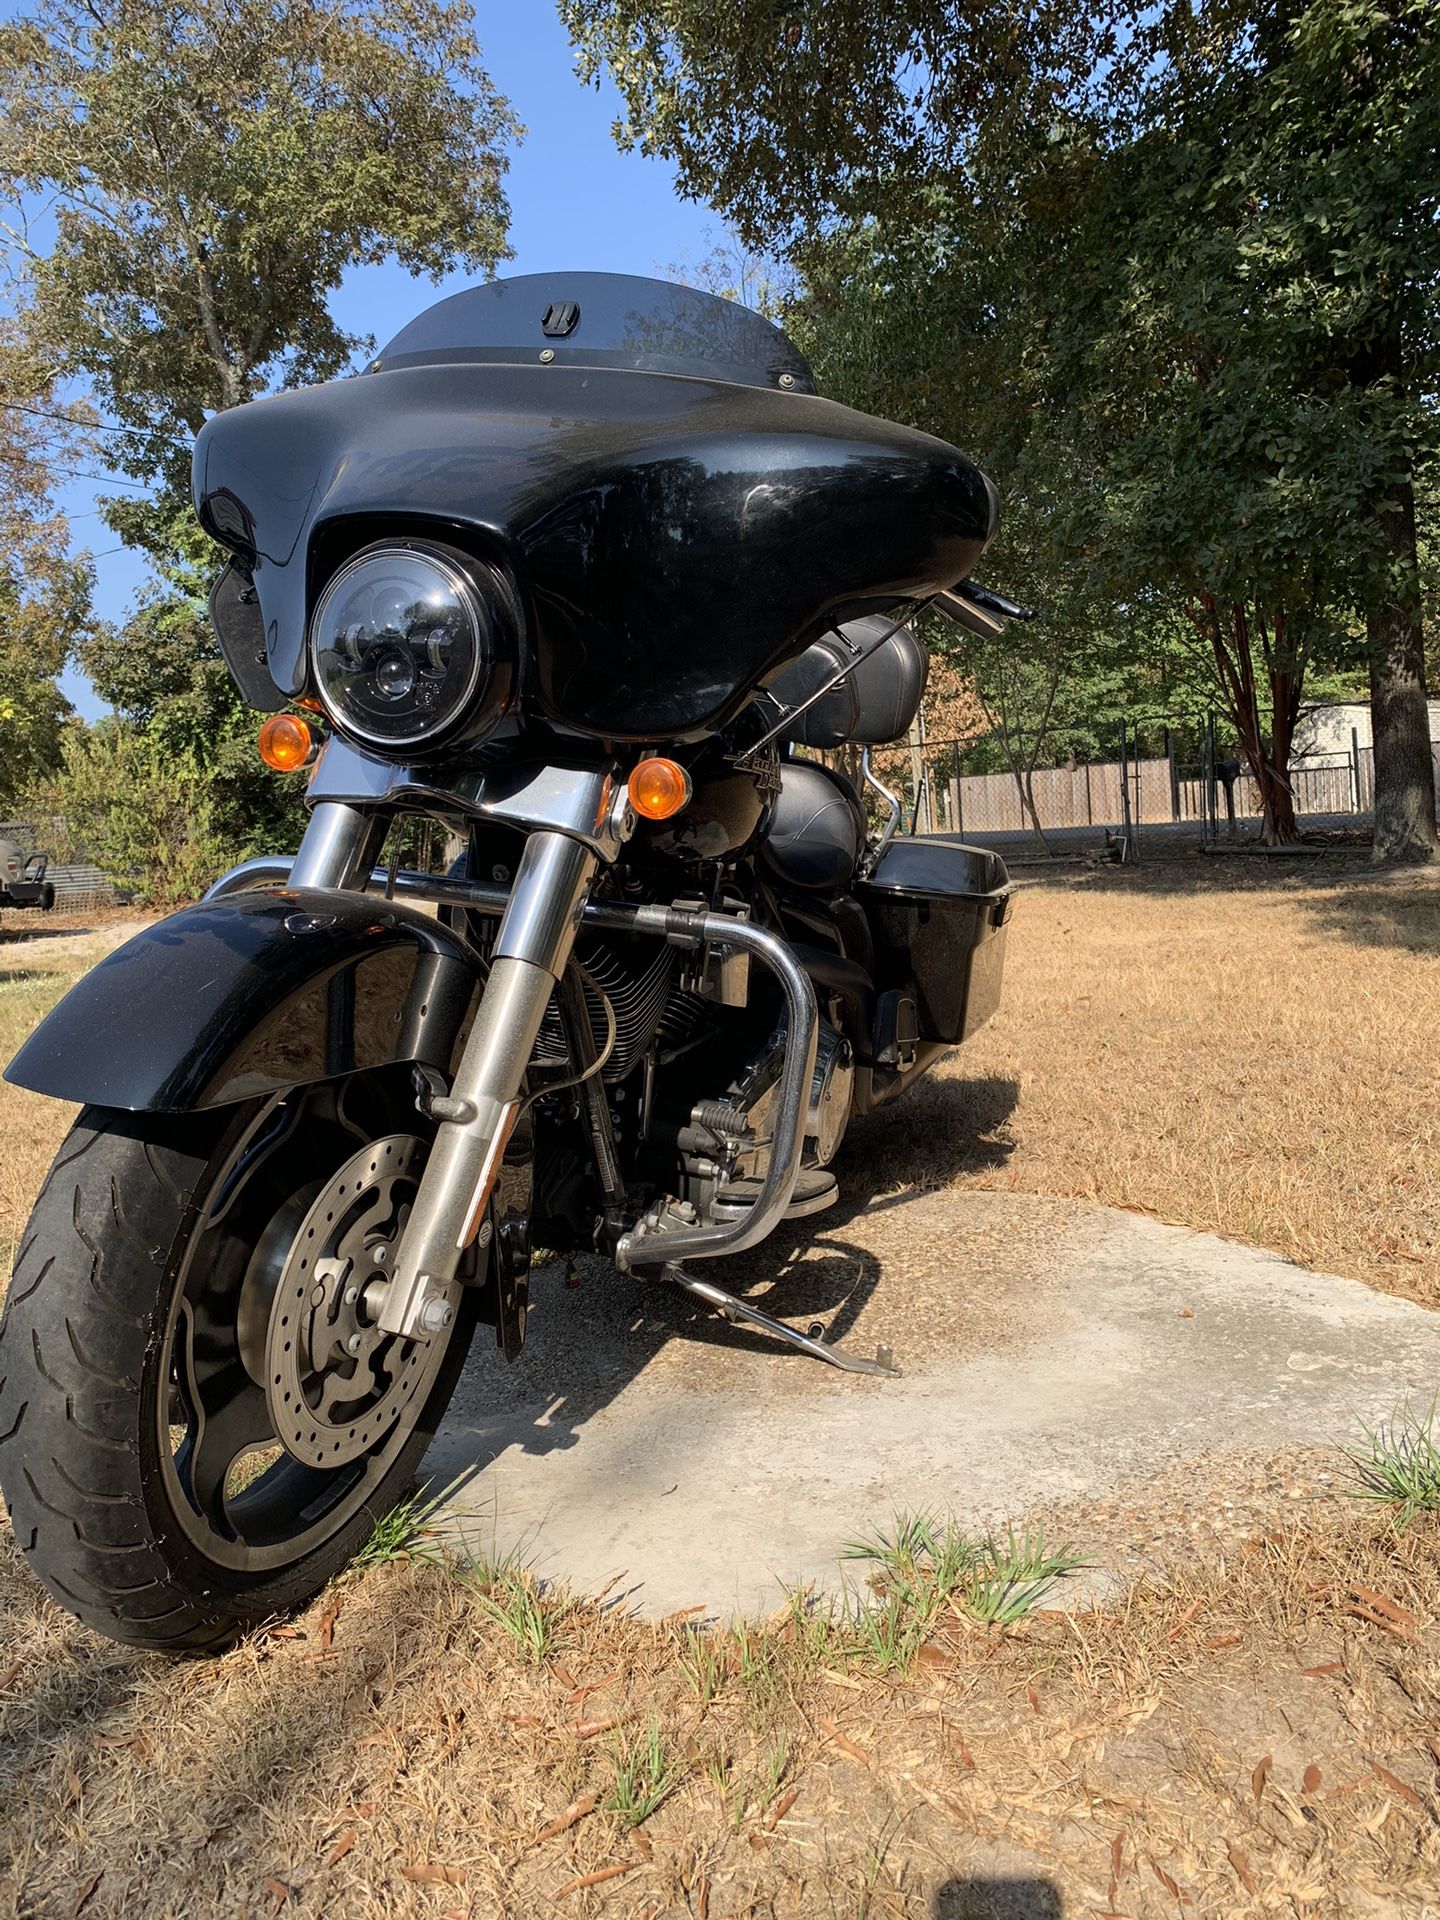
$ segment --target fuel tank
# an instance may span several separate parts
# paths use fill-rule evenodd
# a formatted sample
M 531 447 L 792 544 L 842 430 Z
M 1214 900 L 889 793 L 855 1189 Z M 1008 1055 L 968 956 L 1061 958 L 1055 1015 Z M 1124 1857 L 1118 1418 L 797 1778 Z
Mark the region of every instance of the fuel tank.
M 587 274 L 532 276 L 467 290 L 421 315 L 360 376 L 255 402 L 214 417 L 199 435 L 194 462 L 195 501 L 204 525 L 236 555 L 254 583 L 256 644 L 281 696 L 306 688 L 305 622 L 328 572 L 364 542 L 427 525 L 474 546 L 511 572 L 527 609 L 521 708 L 568 730 L 630 742 L 696 739 L 729 722 L 759 686 L 840 614 L 891 605 L 946 588 L 970 573 L 997 523 L 996 492 L 974 464 L 947 443 L 816 397 L 807 365 L 777 328 L 729 302 L 666 283 Z

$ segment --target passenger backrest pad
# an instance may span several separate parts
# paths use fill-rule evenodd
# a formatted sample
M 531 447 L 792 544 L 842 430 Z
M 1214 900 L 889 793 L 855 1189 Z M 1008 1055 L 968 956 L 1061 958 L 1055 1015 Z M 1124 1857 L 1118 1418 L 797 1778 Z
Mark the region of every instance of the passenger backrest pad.
M 816 748 L 835 748 L 848 742 L 868 746 L 885 744 L 906 735 L 918 709 L 926 686 L 929 656 L 910 628 L 900 627 L 839 685 L 798 718 L 783 737 Z M 843 641 L 832 632 L 819 638 L 771 684 L 768 693 L 794 708 L 879 639 L 894 622 L 890 615 L 872 615 L 846 623 L 840 630 Z

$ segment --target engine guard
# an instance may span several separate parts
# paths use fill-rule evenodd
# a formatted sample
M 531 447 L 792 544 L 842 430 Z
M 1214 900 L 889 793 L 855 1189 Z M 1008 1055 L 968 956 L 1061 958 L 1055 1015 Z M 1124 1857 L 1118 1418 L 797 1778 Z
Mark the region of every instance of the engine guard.
M 420 1063 L 447 1074 L 479 981 L 477 962 L 459 935 L 437 921 L 400 904 L 348 893 L 294 890 L 241 894 L 186 908 L 141 932 L 88 972 L 55 1007 L 15 1055 L 3 1077 L 12 1084 L 69 1101 L 137 1111 L 198 1111 L 395 1063 Z

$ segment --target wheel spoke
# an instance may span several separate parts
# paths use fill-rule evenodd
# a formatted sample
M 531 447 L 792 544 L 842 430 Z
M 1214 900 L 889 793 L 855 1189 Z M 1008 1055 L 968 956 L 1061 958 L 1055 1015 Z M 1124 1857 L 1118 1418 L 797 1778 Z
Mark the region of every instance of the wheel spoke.
M 230 1468 L 242 1454 L 277 1439 L 264 1391 L 250 1379 L 232 1343 L 227 1353 L 212 1341 L 196 1340 L 194 1312 L 185 1310 L 177 1335 L 177 1362 L 181 1397 L 188 1417 L 186 1438 L 174 1461 L 181 1486 L 200 1514 L 223 1531 L 230 1531 L 225 1514 L 225 1487 Z

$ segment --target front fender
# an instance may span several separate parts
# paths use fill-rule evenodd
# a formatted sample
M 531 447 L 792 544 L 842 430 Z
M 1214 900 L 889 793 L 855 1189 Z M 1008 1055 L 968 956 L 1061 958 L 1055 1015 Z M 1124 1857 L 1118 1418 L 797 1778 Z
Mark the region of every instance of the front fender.
M 10 1083 L 66 1100 L 132 1110 L 200 1110 L 397 1062 L 419 1062 L 446 1071 L 478 981 L 477 965 L 457 933 L 411 908 L 354 894 L 294 890 L 235 895 L 187 908 L 145 929 L 88 972 L 38 1026 L 3 1075 Z

